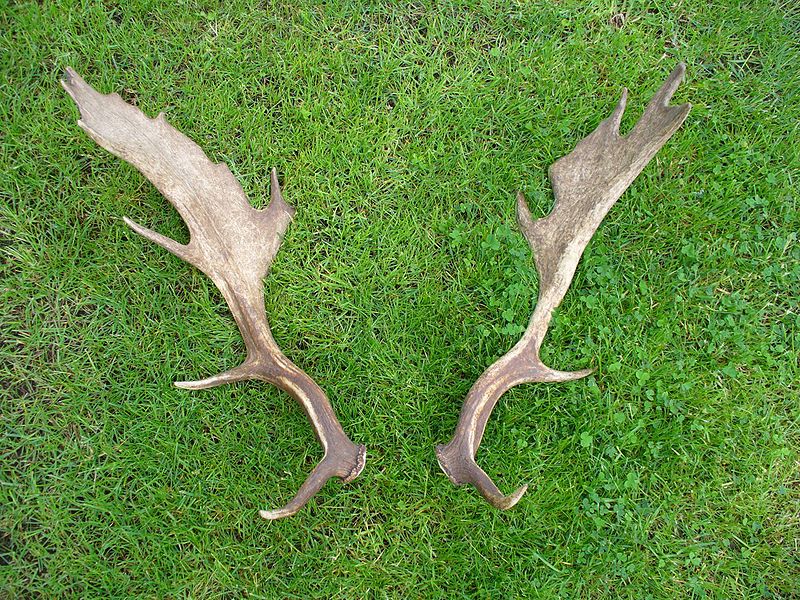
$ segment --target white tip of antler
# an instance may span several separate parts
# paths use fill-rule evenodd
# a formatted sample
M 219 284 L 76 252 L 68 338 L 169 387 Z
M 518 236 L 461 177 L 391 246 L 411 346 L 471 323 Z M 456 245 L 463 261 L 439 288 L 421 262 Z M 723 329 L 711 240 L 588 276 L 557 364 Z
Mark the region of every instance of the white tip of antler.
M 277 169 L 273 167 L 270 174 L 270 193 L 271 201 L 276 201 L 283 202 L 283 199 L 279 183 Z
M 65 91 L 77 102 L 76 95 L 77 88 L 81 87 L 85 87 L 85 81 L 70 67 L 66 67 L 61 79 L 60 82 Z
M 609 121 L 615 134 L 619 135 L 619 130 L 622 118 L 624 114 L 627 102 L 628 90 L 624 87 L 619 101 L 612 114 L 609 118 Z
M 546 383 L 573 381 L 586 377 L 594 373 L 595 369 L 591 368 L 575 371 L 559 371 L 542 365 L 543 368 L 537 368 L 535 378 L 533 382 Z
M 507 510 L 515 506 L 526 492 L 528 488 L 527 484 L 520 486 L 515 492 L 505 497 L 501 502 L 498 502 L 497 507 L 503 510 Z
M 277 169 L 273 167 L 270 172 L 270 201 L 269 206 L 258 212 L 275 224 L 275 230 L 279 232 L 279 237 L 282 237 L 288 223 L 296 213 L 295 209 L 284 200 L 279 182 Z
M 212 388 L 223 384 L 248 380 L 254 378 L 255 374 L 254 368 L 252 364 L 246 362 L 241 365 L 217 375 L 202 380 L 190 381 L 178 381 L 173 384 L 180 389 L 193 390 L 199 390 Z
M 684 78 L 686 67 L 684 63 L 679 63 L 673 70 L 670 75 L 651 101 L 653 105 L 667 106 L 670 100 Z
M 275 520 L 289 516 L 295 514 L 281 509 L 273 511 L 263 510 L 259 510 L 259 515 L 263 518 L 267 520 Z

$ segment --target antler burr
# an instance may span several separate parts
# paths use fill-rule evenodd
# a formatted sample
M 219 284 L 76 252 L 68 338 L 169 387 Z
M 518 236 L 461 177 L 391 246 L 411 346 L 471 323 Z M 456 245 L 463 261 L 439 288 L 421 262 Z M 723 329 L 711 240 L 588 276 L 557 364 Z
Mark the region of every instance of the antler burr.
M 436 451 L 440 467 L 454 484 L 473 484 L 488 502 L 501 510 L 515 506 L 528 487 L 524 485 L 508 496 L 503 495 L 491 479 L 476 463 L 475 457 L 492 410 L 502 395 L 512 387 L 525 383 L 571 381 L 587 376 L 593 369 L 570 372 L 554 370 L 541 363 L 539 352 L 554 310 L 559 306 L 570 285 L 582 253 L 606 214 L 657 152 L 682 124 L 691 108 L 690 104 L 668 106 L 669 101 L 683 78 L 686 66 L 679 64 L 650 102 L 642 116 L 628 135 L 620 137 L 619 126 L 626 106 L 627 90 L 623 91 L 621 98 L 611 116 L 602 121 L 594 132 L 580 142 L 571 153 L 555 162 L 548 171 L 555 198 L 554 207 L 548 216 L 534 220 L 522 193 L 517 194 L 517 221 L 532 250 L 540 280 L 538 301 L 523 338 L 507 353 L 485 371 L 471 388 L 464 402 L 454 436 L 448 444 L 438 446 Z
M 115 94 L 101 95 L 72 70 L 68 68 L 61 83 L 81 112 L 80 127 L 99 145 L 131 164 L 150 180 L 176 209 L 188 226 L 191 241 L 184 245 L 125 218 L 125 223 L 137 233 L 198 268 L 212 280 L 229 306 L 246 345 L 247 357 L 241 365 L 218 375 L 198 381 L 176 382 L 177 387 L 192 390 L 206 389 L 225 383 L 254 379 L 270 383 L 285 391 L 303 407 L 324 451 L 324 456 L 289 503 L 281 509 L 259 512 L 265 519 L 276 519 L 296 514 L 334 475 L 346 482 L 355 478 L 365 466 L 365 447 L 353 443 L 343 431 L 325 394 L 315 382 L 283 354 L 273 338 L 267 319 L 263 297 L 263 281 L 295 211 L 282 198 L 275 168 L 271 172 L 271 201 L 265 209 L 257 210 L 251 206 L 239 183 L 224 163 L 212 163 L 197 144 L 168 124 L 162 113 L 152 120 Z

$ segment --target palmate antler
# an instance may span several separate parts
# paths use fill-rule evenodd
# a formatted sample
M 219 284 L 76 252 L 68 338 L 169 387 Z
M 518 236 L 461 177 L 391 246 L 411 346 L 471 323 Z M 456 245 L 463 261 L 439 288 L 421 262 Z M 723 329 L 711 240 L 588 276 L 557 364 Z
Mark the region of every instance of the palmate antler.
M 154 184 L 178 211 L 189 228 L 190 240 L 185 246 L 125 218 L 125 222 L 136 232 L 195 266 L 213 280 L 230 308 L 246 345 L 247 358 L 239 367 L 200 381 L 175 383 L 180 388 L 195 390 L 210 388 L 225 383 L 254 379 L 269 382 L 285 391 L 302 405 L 324 450 L 324 456 L 289 503 L 279 510 L 259 512 L 265 519 L 277 519 L 295 514 L 333 476 L 346 482 L 355 478 L 365 466 L 365 447 L 353 443 L 343 431 L 324 392 L 313 380 L 282 353 L 272 336 L 265 312 L 262 280 L 277 252 L 294 211 L 282 198 L 275 169 L 271 173 L 271 201 L 267 208 L 258 211 L 252 207 L 238 182 L 225 164 L 211 162 L 198 145 L 168 124 L 162 113 L 152 120 L 136 108 L 125 103 L 117 94 L 101 95 L 71 69 L 67 70 L 61 83 L 80 109 L 81 119 L 78 123 L 99 145 L 133 165 Z
M 540 279 L 537 305 L 522 339 L 505 355 L 487 369 L 471 388 L 464 402 L 454 436 L 448 444 L 436 448 L 439 465 L 454 484 L 473 484 L 489 503 L 498 508 L 507 509 L 515 505 L 528 488 L 524 485 L 508 496 L 503 495 L 488 476 L 475 462 L 475 457 L 491 413 L 499 398 L 512 387 L 529 382 L 561 382 L 579 379 L 591 373 L 592 369 L 570 372 L 553 370 L 543 364 L 539 357 L 539 351 L 554 310 L 560 303 L 569 287 L 582 253 L 606 214 L 657 152 L 680 126 L 691 108 L 689 104 L 669 106 L 669 101 L 683 77 L 686 66 L 679 64 L 649 103 L 643 115 L 628 135 L 619 136 L 619 126 L 626 106 L 627 90 L 623 91 L 621 99 L 610 117 L 606 119 L 568 155 L 555 162 L 548 171 L 555 197 L 554 207 L 548 216 L 534 221 L 522 193 L 517 194 L 517 220 L 532 249 Z

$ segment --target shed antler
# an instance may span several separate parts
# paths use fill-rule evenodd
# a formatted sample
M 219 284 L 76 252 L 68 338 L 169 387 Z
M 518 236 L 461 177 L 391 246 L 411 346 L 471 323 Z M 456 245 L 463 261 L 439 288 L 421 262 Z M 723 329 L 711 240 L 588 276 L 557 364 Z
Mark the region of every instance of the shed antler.
M 570 372 L 553 370 L 543 364 L 539 357 L 539 351 L 554 310 L 561 302 L 571 282 L 582 253 L 606 214 L 657 152 L 680 126 L 691 108 L 689 104 L 669 106 L 669 101 L 683 77 L 686 66 L 679 64 L 649 103 L 643 115 L 628 135 L 620 136 L 619 127 L 626 104 L 627 90 L 623 91 L 621 98 L 611 116 L 606 119 L 568 155 L 555 162 L 548 171 L 555 196 L 554 207 L 548 216 L 534 221 L 522 193 L 517 194 L 517 220 L 532 249 L 540 279 L 537 305 L 522 339 L 505 355 L 487 369 L 471 388 L 464 402 L 453 440 L 436 448 L 439 465 L 454 484 L 473 484 L 489 503 L 498 508 L 507 509 L 515 505 L 528 488 L 524 485 L 508 496 L 503 495 L 488 476 L 475 462 L 475 457 L 492 410 L 501 396 L 512 387 L 529 382 L 561 382 L 579 379 L 591 373 L 592 369 Z
M 80 109 L 81 119 L 78 123 L 99 145 L 133 165 L 152 182 L 177 210 L 189 228 L 190 242 L 184 245 L 129 220 L 124 220 L 134 231 L 195 266 L 213 280 L 230 308 L 246 345 L 247 358 L 240 366 L 205 380 L 175 383 L 180 388 L 195 390 L 209 388 L 225 383 L 255 379 L 269 382 L 285 391 L 302 405 L 324 450 L 324 456 L 289 503 L 279 510 L 259 512 L 265 519 L 276 519 L 296 514 L 333 475 L 349 482 L 360 473 L 365 464 L 365 447 L 353 443 L 343 431 L 325 394 L 317 384 L 282 353 L 272 336 L 265 312 L 262 280 L 277 252 L 294 211 L 282 198 L 275 169 L 271 173 L 271 200 L 267 208 L 258 211 L 252 207 L 238 182 L 225 164 L 212 162 L 194 142 L 167 123 L 162 112 L 153 120 L 123 101 L 117 94 L 101 95 L 71 69 L 67 70 L 61 83 Z

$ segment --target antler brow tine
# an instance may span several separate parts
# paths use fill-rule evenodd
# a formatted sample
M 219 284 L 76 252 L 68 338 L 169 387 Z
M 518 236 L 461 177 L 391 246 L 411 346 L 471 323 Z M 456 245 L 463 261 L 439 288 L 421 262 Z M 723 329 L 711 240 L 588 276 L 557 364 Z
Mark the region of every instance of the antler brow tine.
M 324 457 L 307 478 L 294 498 L 280 510 L 259 512 L 265 519 L 277 519 L 295 514 L 334 476 L 349 482 L 363 470 L 366 454 L 364 445 L 355 445 L 343 431 L 325 394 L 317 384 L 282 353 L 272 336 L 264 308 L 263 281 L 295 211 L 283 200 L 275 168 L 271 172 L 271 200 L 267 208 L 257 211 L 250 204 L 240 185 L 226 165 L 211 162 L 198 145 L 167 123 L 162 113 L 152 120 L 136 108 L 126 103 L 117 94 L 101 95 L 68 67 L 61 83 L 81 111 L 79 124 L 99 145 L 131 164 L 150 180 L 178 211 L 189 229 L 190 242 L 184 245 L 125 218 L 125 223 L 137 233 L 161 246 L 202 271 L 215 283 L 230 308 L 247 348 L 247 357 L 243 364 L 219 375 L 195 382 L 176 382 L 178 388 L 203 389 L 226 383 L 253 379 L 265 381 L 282 389 L 299 402 L 306 413 L 324 450 Z
M 502 494 L 489 477 L 476 463 L 475 457 L 493 408 L 504 393 L 516 385 L 534 382 L 560 382 L 578 379 L 590 374 L 592 369 L 570 372 L 557 371 L 545 366 L 539 358 L 539 351 L 553 314 L 569 288 L 581 255 L 603 218 L 656 153 L 682 124 L 692 107 L 688 104 L 669 106 L 669 101 L 683 78 L 685 66 L 679 63 L 649 103 L 643 115 L 628 135 L 620 136 L 619 127 L 627 99 L 626 89 L 611 116 L 606 119 L 569 154 L 555 162 L 548 170 L 555 197 L 554 207 L 548 216 L 534 221 L 522 193 L 517 195 L 517 220 L 524 235 L 531 246 L 540 280 L 538 301 L 525 333 L 516 345 L 483 373 L 470 390 L 463 404 L 454 436 L 448 444 L 437 446 L 436 453 L 441 468 L 454 484 L 473 484 L 489 503 L 502 510 L 515 506 L 528 487 L 524 485 L 508 496 Z

